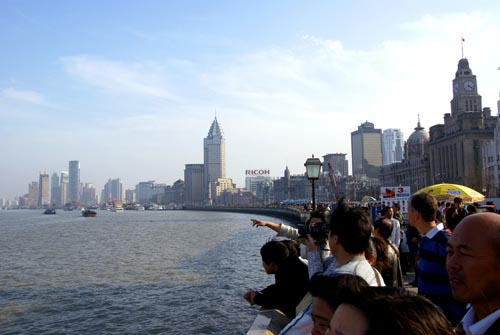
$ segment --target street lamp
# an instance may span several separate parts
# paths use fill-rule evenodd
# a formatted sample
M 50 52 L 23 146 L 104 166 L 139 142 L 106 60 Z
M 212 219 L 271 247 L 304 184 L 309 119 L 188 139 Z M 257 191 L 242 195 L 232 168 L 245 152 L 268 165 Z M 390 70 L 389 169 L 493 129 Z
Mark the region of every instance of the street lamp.
M 322 164 L 319 158 L 315 158 L 312 154 L 312 158 L 308 158 L 304 164 L 306 168 L 306 170 L 307 178 L 311 181 L 312 185 L 312 205 L 314 211 L 316 209 L 315 194 L 315 180 L 319 179 Z

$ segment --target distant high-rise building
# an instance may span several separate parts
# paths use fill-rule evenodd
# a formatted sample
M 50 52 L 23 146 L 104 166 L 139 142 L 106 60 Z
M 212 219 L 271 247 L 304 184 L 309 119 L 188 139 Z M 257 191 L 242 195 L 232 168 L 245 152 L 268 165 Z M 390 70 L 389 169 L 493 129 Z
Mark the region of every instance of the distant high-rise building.
M 152 202 L 154 197 L 158 195 L 163 195 L 166 185 L 164 184 L 156 184 L 155 181 L 149 181 L 145 182 L 140 182 L 136 186 L 135 190 L 136 196 L 136 200 L 138 203 L 145 204 Z
M 60 184 L 60 179 L 57 173 L 53 173 L 51 177 L 51 182 L 50 203 L 55 206 L 61 206 Z
M 184 195 L 186 204 L 194 205 L 198 205 L 203 204 L 204 198 L 204 189 L 203 185 L 204 181 L 204 164 L 186 164 L 185 167 L 184 174 L 185 188 Z
M 207 136 L 204 140 L 204 190 L 205 200 L 212 202 L 211 196 L 216 183 L 220 179 L 225 179 L 226 173 L 225 148 L 225 140 L 223 132 L 216 118 L 215 118 L 211 126 Z
M 68 172 L 64 171 L 62 171 L 60 177 L 60 202 L 63 207 L 66 203 L 68 203 L 68 190 L 69 176 Z
M 68 195 L 68 201 L 78 203 L 80 200 L 80 165 L 79 161 L 75 160 L 76 161 L 69 161 L 69 172 Z
M 356 178 L 363 176 L 370 178 L 378 178 L 379 174 L 379 170 L 382 164 L 382 147 L 381 142 L 382 134 L 381 129 L 375 129 L 374 124 L 369 122 L 366 122 L 357 127 L 359 129 L 351 133 L 352 164 L 353 176 Z
M 84 205 L 95 205 L 96 203 L 96 190 L 93 184 L 91 183 L 85 183 L 82 188 L 81 196 L 81 200 L 80 202 Z
M 397 162 L 401 162 L 403 158 L 404 146 L 404 138 L 403 132 L 399 129 L 387 129 L 383 131 L 382 138 L 382 165 L 388 165 Z
M 48 206 L 50 203 L 50 183 L 49 178 L 50 178 L 49 174 L 45 173 L 40 173 L 39 179 L 38 198 L 38 207 L 43 208 L 41 207 Z
M 272 203 L 274 200 L 274 196 L 273 187 L 274 185 L 271 177 L 264 175 L 258 175 L 256 176 L 247 176 L 245 179 L 245 189 L 251 192 L 255 195 L 255 201 L 259 203 L 263 203 L 268 204 Z
M 38 203 L 39 190 L 39 186 L 38 182 L 31 182 L 28 186 L 27 202 L 25 205 L 28 207 L 33 208 L 37 207 Z
M 130 189 L 125 191 L 125 202 L 129 204 L 131 204 L 135 203 L 136 198 L 135 195 L 135 190 L 132 190 Z
M 330 164 L 334 176 L 342 177 L 346 177 L 349 175 L 348 170 L 348 161 L 346 158 L 347 154 L 341 153 L 337 153 L 333 154 L 328 154 L 323 156 L 323 172 L 329 172 L 329 164 Z
M 122 179 L 116 178 L 118 179 L 109 179 L 107 183 L 105 184 L 102 192 L 101 201 L 102 202 L 118 201 L 123 202 L 123 184 L 121 180 Z

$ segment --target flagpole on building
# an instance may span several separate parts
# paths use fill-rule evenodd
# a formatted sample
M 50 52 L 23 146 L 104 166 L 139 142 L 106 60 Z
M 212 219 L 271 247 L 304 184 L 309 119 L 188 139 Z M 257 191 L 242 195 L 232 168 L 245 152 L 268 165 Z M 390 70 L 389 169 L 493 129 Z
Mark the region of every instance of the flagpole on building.
M 462 36 L 461 41 L 461 47 L 462 55 L 462 59 L 464 58 L 464 54 L 463 45 L 465 41 L 465 40 Z

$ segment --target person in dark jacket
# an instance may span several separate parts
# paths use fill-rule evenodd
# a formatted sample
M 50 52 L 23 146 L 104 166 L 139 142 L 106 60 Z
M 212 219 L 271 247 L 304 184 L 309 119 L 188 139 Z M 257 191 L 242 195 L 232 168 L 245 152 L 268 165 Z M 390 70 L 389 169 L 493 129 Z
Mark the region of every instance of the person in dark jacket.
M 460 197 L 455 197 L 454 200 L 454 205 L 448 209 L 447 210 L 445 214 L 446 224 L 447 227 L 453 232 L 453 231 L 460 221 L 466 216 L 467 216 L 467 210 L 464 208 L 463 201 Z
M 267 274 L 275 274 L 275 284 L 271 285 L 260 291 L 256 291 L 249 289 L 244 295 L 244 299 L 251 304 L 256 304 L 268 309 L 278 309 L 291 319 L 295 318 L 295 309 L 307 292 L 309 279 L 308 270 L 307 266 L 295 255 L 291 254 L 289 248 L 282 242 L 274 240 L 266 243 L 260 250 L 263 267 Z

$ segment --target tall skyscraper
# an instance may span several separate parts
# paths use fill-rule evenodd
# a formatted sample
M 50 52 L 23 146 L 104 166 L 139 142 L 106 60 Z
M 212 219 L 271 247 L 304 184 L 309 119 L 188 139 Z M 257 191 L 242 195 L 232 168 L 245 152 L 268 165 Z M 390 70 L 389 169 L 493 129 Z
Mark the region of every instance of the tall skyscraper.
M 50 189 L 49 174 L 45 173 L 40 173 L 39 179 L 38 198 L 38 207 L 42 207 L 47 206 L 50 204 Z
M 93 184 L 91 183 L 85 183 L 82 188 L 81 197 L 81 203 L 85 205 L 95 205 L 96 203 L 96 190 Z
M 38 182 L 30 182 L 32 183 L 28 185 L 28 192 L 27 201 L 26 205 L 30 208 L 36 208 L 38 204 L 39 190 L 39 186 Z
M 75 160 L 76 161 L 69 161 L 69 172 L 68 195 L 68 201 L 78 203 L 80 200 L 80 165 L 79 161 Z
M 118 179 L 108 179 L 108 182 L 105 184 L 102 192 L 101 201 L 102 202 L 118 201 L 123 202 L 123 184 L 120 178 L 116 178 Z
M 51 204 L 57 206 L 61 206 L 60 184 L 60 179 L 57 173 L 53 173 L 51 177 L 51 186 L 50 199 Z
M 218 179 L 226 178 L 225 144 L 225 140 L 223 132 L 216 118 L 215 118 L 211 126 L 207 136 L 204 140 L 204 194 L 205 200 L 211 201 L 211 194 Z
M 379 174 L 379 170 L 382 164 L 382 149 L 381 142 L 382 134 L 381 129 L 375 129 L 374 124 L 367 121 L 359 126 L 358 125 L 358 130 L 351 133 L 352 164 L 353 176 L 357 178 L 365 175 L 369 178 L 378 178 Z
M 403 158 L 404 146 L 404 137 L 403 132 L 399 129 L 387 129 L 383 131 L 382 138 L 382 165 L 388 165 L 397 162 L 401 162 Z
M 68 190 L 69 176 L 68 172 L 64 171 L 62 171 L 60 177 L 60 202 L 63 207 L 66 203 L 68 203 Z

